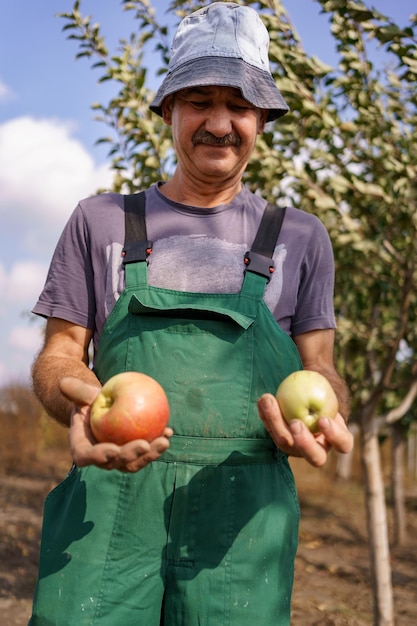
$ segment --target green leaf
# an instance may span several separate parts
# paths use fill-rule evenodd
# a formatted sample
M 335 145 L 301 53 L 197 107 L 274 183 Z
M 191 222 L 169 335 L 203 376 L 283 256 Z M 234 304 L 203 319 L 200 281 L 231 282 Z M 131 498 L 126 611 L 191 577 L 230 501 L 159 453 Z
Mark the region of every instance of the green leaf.
M 271 64 L 274 80 L 290 106 L 291 112 L 270 125 L 257 142 L 253 157 L 245 173 L 245 185 L 272 201 L 283 202 L 289 197 L 294 205 L 317 215 L 327 227 L 333 243 L 336 271 L 335 306 L 340 328 L 336 348 L 336 357 L 353 395 L 353 411 L 360 411 L 363 401 L 376 397 L 375 405 L 383 411 L 387 390 L 391 406 L 407 386 L 407 372 L 395 364 L 395 347 L 402 337 L 417 354 L 417 276 L 411 270 L 417 255 L 417 201 L 416 180 L 417 93 L 416 14 L 402 28 L 364 2 L 345 0 L 316 0 L 329 20 L 329 32 L 337 58 L 333 69 L 322 60 L 307 53 L 291 19 L 292 2 L 287 2 L 288 12 L 280 0 L 245 3 L 260 11 L 271 35 Z M 172 34 L 172 20 L 202 4 L 194 0 L 172 0 L 159 20 L 148 0 L 123 0 L 121 8 L 132 11 L 132 33 L 112 46 L 99 30 L 101 4 L 97 2 L 97 23 L 82 14 L 81 2 L 74 2 L 73 12 L 60 14 L 66 35 L 75 43 L 77 57 L 88 56 L 94 69 L 91 80 L 112 85 L 114 95 L 92 105 L 99 124 L 107 129 L 98 143 L 108 146 L 110 163 L 114 173 L 113 190 L 122 192 L 148 186 L 160 179 L 167 180 L 175 165 L 170 129 L 147 108 L 151 99 L 150 76 L 165 76 Z M 375 41 L 383 47 L 383 54 L 375 56 Z M 98 80 L 96 69 L 102 68 Z

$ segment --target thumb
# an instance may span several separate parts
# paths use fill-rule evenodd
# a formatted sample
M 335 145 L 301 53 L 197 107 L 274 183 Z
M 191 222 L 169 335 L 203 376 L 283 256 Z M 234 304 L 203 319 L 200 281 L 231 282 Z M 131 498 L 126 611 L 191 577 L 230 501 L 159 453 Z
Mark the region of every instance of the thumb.
M 87 383 L 75 377 L 69 376 L 70 377 L 65 377 L 60 380 L 59 385 L 60 390 L 66 398 L 78 406 L 91 405 L 100 391 L 100 386 Z

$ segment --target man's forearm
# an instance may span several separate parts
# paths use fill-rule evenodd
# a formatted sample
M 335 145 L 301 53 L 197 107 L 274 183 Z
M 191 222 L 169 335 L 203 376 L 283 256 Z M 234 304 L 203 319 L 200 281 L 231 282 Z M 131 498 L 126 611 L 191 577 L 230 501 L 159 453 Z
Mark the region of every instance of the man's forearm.
M 336 370 L 322 370 L 321 372 L 328 380 L 332 386 L 335 393 L 337 397 L 339 405 L 339 412 L 347 423 L 350 413 L 351 407 L 350 398 L 350 394 L 347 386 L 344 380 L 339 375 Z
M 60 390 L 59 385 L 60 380 L 65 377 L 70 376 L 77 378 L 91 385 L 101 386 L 97 378 L 90 368 L 81 361 L 71 358 L 44 355 L 41 353 L 34 363 L 32 368 L 33 388 L 35 394 L 49 415 L 65 426 L 69 426 L 73 404 L 67 400 Z
M 347 386 L 344 380 L 338 373 L 335 367 L 333 354 L 334 346 L 334 337 L 335 333 L 333 329 L 323 329 L 304 333 L 294 337 L 294 340 L 297 346 L 305 369 L 317 371 L 328 379 L 336 394 L 339 405 L 339 412 L 347 422 L 350 412 L 350 394 Z

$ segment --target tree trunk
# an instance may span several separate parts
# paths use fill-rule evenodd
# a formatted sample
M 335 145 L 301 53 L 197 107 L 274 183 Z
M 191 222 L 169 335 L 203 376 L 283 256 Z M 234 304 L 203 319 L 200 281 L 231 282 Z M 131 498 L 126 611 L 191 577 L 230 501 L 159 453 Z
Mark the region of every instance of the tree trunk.
M 348 481 L 351 477 L 352 469 L 353 451 L 347 454 L 337 454 L 336 469 L 336 477 Z
M 401 424 L 399 420 L 392 425 L 392 488 L 394 516 L 394 543 L 398 546 L 404 545 L 406 541 L 406 516 L 404 492 L 404 455 L 406 435 L 408 429 Z
M 407 447 L 407 466 L 409 474 L 412 478 L 417 479 L 417 430 L 414 424 L 412 424 L 408 438 Z
M 336 477 L 346 480 L 350 480 L 352 473 L 352 467 L 354 456 L 355 446 L 349 453 L 345 454 L 337 454 L 336 461 Z M 354 423 L 349 425 L 349 429 L 355 437 L 356 441 L 356 436 L 359 431 L 358 425 Z
M 361 433 L 362 455 L 366 493 L 366 505 L 371 567 L 371 575 L 373 587 L 374 613 L 374 626 L 394 626 L 393 603 L 393 596 L 391 574 L 386 507 L 379 446 L 376 426 L 372 418 L 367 424 L 363 425 Z

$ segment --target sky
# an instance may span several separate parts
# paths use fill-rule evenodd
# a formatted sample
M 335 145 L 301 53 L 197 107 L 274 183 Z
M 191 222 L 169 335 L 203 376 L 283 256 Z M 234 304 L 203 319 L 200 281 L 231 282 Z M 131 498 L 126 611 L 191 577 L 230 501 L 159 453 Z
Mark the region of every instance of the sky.
M 112 177 L 105 148 L 94 144 L 98 138 L 106 134 L 106 128 L 95 120 L 91 105 L 95 102 L 106 103 L 115 90 L 109 84 L 97 84 L 98 75 L 86 59 L 75 60 L 77 45 L 62 32 L 65 21 L 56 14 L 72 11 L 73 0 L 9 0 L 3 3 L 0 24 L 0 386 L 29 381 L 31 363 L 42 344 L 44 321 L 30 313 L 43 287 L 51 257 L 61 231 L 79 200 L 111 185 Z M 312 0 L 283 0 L 308 53 L 313 54 L 332 65 L 336 63 L 333 41 L 330 35 L 326 16 L 320 15 L 318 4 Z M 100 23 L 109 47 L 116 49 L 120 37 L 127 37 L 135 26 L 132 12 L 122 11 L 120 0 L 81 0 L 81 12 L 94 16 L 94 21 Z M 406 24 L 410 14 L 416 12 L 415 0 L 373 0 L 370 4 L 391 17 L 401 26 Z M 162 21 L 168 0 L 150 0 Z

